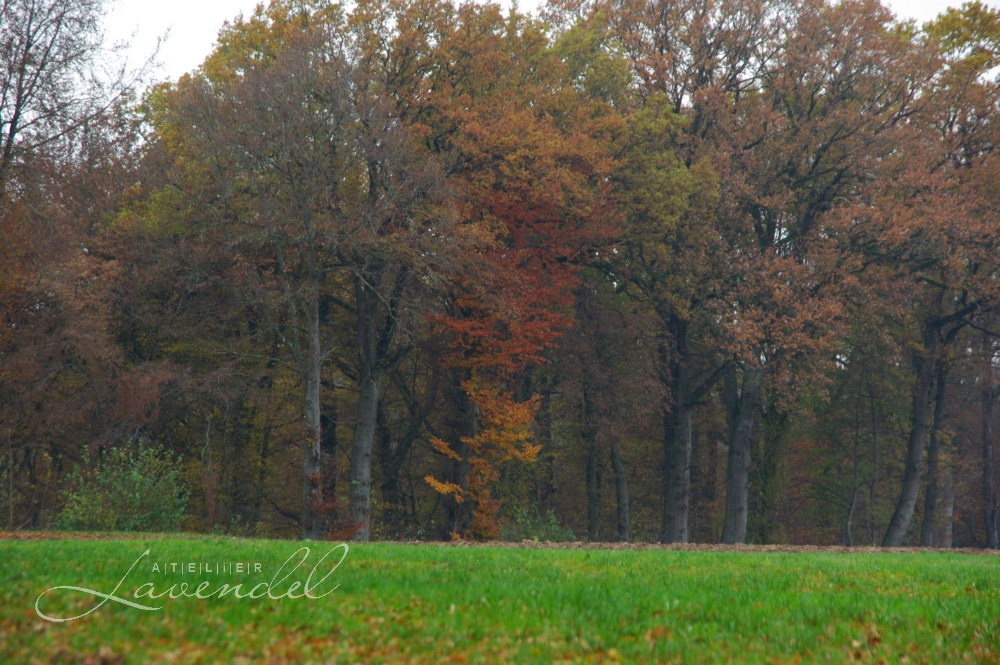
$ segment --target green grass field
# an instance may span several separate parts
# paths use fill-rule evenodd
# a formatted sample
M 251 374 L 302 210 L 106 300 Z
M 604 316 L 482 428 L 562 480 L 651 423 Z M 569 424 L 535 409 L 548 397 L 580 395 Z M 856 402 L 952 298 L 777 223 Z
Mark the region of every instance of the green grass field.
M 269 582 L 302 543 L 228 538 L 0 541 L 0 663 L 774 662 L 1000 663 L 1000 557 L 949 553 L 752 553 L 355 544 L 329 580 L 315 584 L 340 550 L 317 569 L 310 592 L 317 597 L 338 583 L 332 594 L 319 598 L 160 598 L 158 601 L 132 593 L 151 582 L 154 595 L 185 582 L 189 594 L 204 580 L 203 596 L 215 591 L 223 582 L 253 592 L 255 585 Z M 34 610 L 43 591 L 62 584 L 82 587 L 109 594 L 137 558 L 139 561 L 114 595 L 132 602 L 163 608 L 145 611 L 110 601 L 82 619 L 59 623 L 42 620 Z M 38 603 L 42 612 L 56 619 L 81 614 L 98 600 L 80 591 L 48 592 Z M 316 545 L 306 563 L 271 588 L 256 586 L 258 596 L 300 594 L 315 561 L 335 544 Z M 162 572 L 162 563 L 251 562 L 251 573 Z

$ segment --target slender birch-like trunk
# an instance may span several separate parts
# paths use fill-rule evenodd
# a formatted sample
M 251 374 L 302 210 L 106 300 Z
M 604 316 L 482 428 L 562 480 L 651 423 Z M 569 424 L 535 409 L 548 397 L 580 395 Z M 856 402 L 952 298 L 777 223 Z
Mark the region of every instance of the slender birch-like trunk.
M 615 473 L 617 520 L 617 535 L 619 540 L 623 542 L 630 542 L 630 514 L 627 479 L 625 466 L 622 459 L 620 438 L 612 433 L 610 442 L 612 467 Z
M 360 390 L 351 459 L 350 484 L 350 506 L 352 519 L 356 528 L 354 540 L 365 541 L 370 539 L 371 516 L 371 481 L 372 457 L 383 371 L 379 363 L 378 352 L 379 335 L 376 326 L 377 298 L 368 284 L 360 276 L 356 281 L 357 341 L 360 360 Z
M 310 275 L 307 326 L 307 354 L 304 361 L 305 402 L 304 406 L 307 435 L 303 453 L 302 473 L 303 477 L 303 515 L 302 519 L 303 537 L 310 540 L 319 539 L 324 531 L 323 516 L 321 508 L 323 501 L 321 485 L 321 419 L 320 396 L 322 357 L 320 340 L 319 293 L 318 275 Z

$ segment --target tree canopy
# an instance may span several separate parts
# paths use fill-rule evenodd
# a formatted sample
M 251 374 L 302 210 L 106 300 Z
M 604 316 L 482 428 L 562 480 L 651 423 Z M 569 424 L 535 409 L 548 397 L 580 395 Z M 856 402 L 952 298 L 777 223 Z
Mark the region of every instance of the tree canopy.
M 877 0 L 553 0 L 536 14 L 450 0 L 274 0 L 222 26 L 215 49 L 197 70 L 142 91 L 96 85 L 101 6 L 84 0 L 11 0 L 0 5 L 0 315 L 0 498 L 10 528 L 58 525 L 78 469 L 103 475 L 139 441 L 149 441 L 190 491 L 182 528 L 323 538 L 529 538 L 554 531 L 592 540 L 997 545 L 998 473 L 993 447 L 1000 325 L 1000 207 L 994 149 L 1000 116 L 1000 13 L 976 1 L 948 10 L 926 26 L 900 20 Z

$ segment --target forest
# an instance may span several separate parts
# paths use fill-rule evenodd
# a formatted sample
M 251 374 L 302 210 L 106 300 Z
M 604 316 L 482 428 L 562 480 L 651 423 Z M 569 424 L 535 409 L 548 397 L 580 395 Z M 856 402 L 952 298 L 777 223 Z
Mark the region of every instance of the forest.
M 400 540 L 555 540 L 998 548 L 1000 473 L 993 442 L 1000 392 L 1000 109 L 1000 11 L 971 1 L 924 25 L 899 20 L 877 0 L 554 0 L 537 12 L 453 0 L 275 0 L 220 26 L 216 48 L 201 66 L 175 81 L 154 83 L 145 69 L 114 64 L 103 41 L 103 0 L 0 0 L 0 523 L 8 530 L 168 530 L 309 539 Z

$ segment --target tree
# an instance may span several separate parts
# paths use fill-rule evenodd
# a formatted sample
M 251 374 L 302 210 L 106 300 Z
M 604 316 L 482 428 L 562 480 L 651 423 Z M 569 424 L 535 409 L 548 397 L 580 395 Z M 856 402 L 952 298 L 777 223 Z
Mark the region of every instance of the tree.
M 104 0 L 3 0 L 0 4 L 0 243 L 4 248 L 0 261 L 0 312 L 8 316 L 28 298 L 24 287 L 30 280 L 31 266 L 39 261 L 33 255 L 50 236 L 29 222 L 19 204 L 25 202 L 35 160 L 46 150 L 66 148 L 56 144 L 88 123 L 101 124 L 98 119 L 129 94 L 145 71 L 129 72 L 123 68 L 107 77 L 99 69 L 103 63 L 103 35 L 100 22 L 104 7 Z M 11 333 L 9 326 L 0 326 L 0 344 Z
M 924 83 L 926 104 L 911 125 L 927 133 L 927 139 L 909 144 L 912 149 L 900 151 L 896 159 L 901 171 L 895 185 L 874 197 L 876 214 L 862 213 L 857 217 L 874 224 L 855 225 L 852 236 L 871 263 L 887 264 L 896 271 L 892 283 L 905 282 L 916 320 L 912 357 L 916 374 L 907 457 L 900 496 L 882 544 L 899 547 L 905 539 L 921 485 L 924 452 L 931 426 L 931 408 L 936 391 L 943 397 L 948 353 L 964 331 L 980 326 L 979 320 L 997 304 L 995 256 L 998 229 L 991 168 L 996 127 L 991 112 L 998 94 L 997 82 L 984 78 L 995 57 L 981 47 L 979 41 L 996 43 L 996 20 L 985 21 L 981 6 L 971 4 L 946 14 L 926 28 L 940 54 L 938 75 Z M 929 508 L 933 512 L 935 475 Z
M 324 339 L 321 309 L 325 298 L 339 303 L 332 286 L 344 275 L 354 284 L 354 304 L 343 304 L 357 319 L 353 348 L 358 360 L 360 393 L 352 465 L 351 510 L 359 539 L 368 536 L 372 446 L 382 377 L 391 360 L 394 335 L 406 318 L 407 299 L 415 287 L 431 279 L 446 253 L 447 216 L 441 213 L 445 194 L 435 168 L 415 153 L 405 132 L 365 70 L 343 44 L 338 9 L 325 3 L 297 10 L 291 5 L 277 3 L 223 32 L 219 50 L 196 75 L 183 78 L 175 88 L 156 93 L 154 121 L 168 151 L 174 155 L 172 187 L 161 191 L 162 205 L 195 210 L 198 232 L 228 247 L 233 263 L 230 278 L 239 284 L 258 322 L 301 376 L 306 439 L 303 449 L 303 534 L 312 539 L 324 533 L 320 470 L 322 446 L 320 388 L 332 341 Z
M 597 2 L 589 15 L 610 17 L 613 33 L 630 62 L 640 99 L 647 105 L 659 95 L 682 121 L 669 147 L 688 170 L 698 166 L 700 183 L 711 171 L 718 180 L 718 202 L 701 223 L 711 223 L 711 236 L 690 245 L 694 262 L 715 244 L 716 257 L 706 270 L 662 301 L 666 339 L 685 341 L 690 307 L 719 306 L 709 317 L 720 322 L 717 332 L 724 352 L 722 360 L 700 358 L 708 390 L 726 373 L 721 391 L 729 423 L 729 467 L 724 541 L 741 543 L 746 536 L 747 494 L 751 444 L 759 434 L 759 418 L 765 408 L 775 422 L 786 421 L 781 404 L 792 394 L 788 380 L 793 362 L 818 376 L 813 359 L 822 357 L 833 339 L 840 308 L 833 285 L 836 281 L 836 250 L 822 226 L 825 214 L 851 197 L 856 186 L 877 177 L 879 157 L 893 150 L 895 129 L 911 110 L 919 56 L 895 31 L 890 14 L 877 4 L 864 2 L 830 6 L 822 2 L 694 2 L 677 3 Z M 665 502 L 664 538 L 684 538 L 687 446 L 674 444 L 671 431 L 684 432 L 685 409 L 699 400 L 675 395 L 668 410 L 678 422 L 665 424 L 666 467 L 674 471 Z M 663 355 L 674 383 L 673 392 L 699 394 L 700 386 L 685 386 L 696 363 L 676 345 Z
M 448 444 L 458 457 L 451 483 L 463 488 L 473 465 L 465 441 L 490 436 L 479 424 L 482 407 L 475 400 L 517 400 L 495 413 L 521 413 L 533 403 L 529 396 L 516 396 L 515 385 L 528 367 L 544 362 L 541 352 L 551 347 L 570 319 L 566 312 L 576 281 L 574 264 L 584 261 L 588 250 L 607 237 L 603 177 L 612 164 L 598 139 L 607 120 L 565 82 L 562 62 L 549 47 L 542 24 L 514 11 L 504 18 L 498 5 L 454 5 L 431 1 L 409 4 L 389 2 L 362 3 L 352 18 L 360 47 L 377 66 L 378 76 L 395 100 L 399 116 L 438 158 L 461 204 L 458 213 L 459 237 L 468 239 L 466 258 L 449 283 L 450 291 L 437 320 L 452 336 L 454 353 L 449 360 L 455 384 L 466 388 L 454 391 L 459 423 Z M 520 431 L 520 420 L 511 421 L 509 432 Z M 496 432 L 508 431 L 498 422 Z
M 4 0 L 0 5 L 0 203 L 6 203 L 10 193 L 7 188 L 13 171 L 34 151 L 53 142 L 102 112 L 127 89 L 124 79 L 100 82 L 95 70 L 102 48 L 103 36 L 100 23 L 104 7 L 104 0 Z
M 982 486 L 983 513 L 986 535 L 986 547 L 990 549 L 1000 549 L 1000 538 L 998 538 L 998 512 L 1000 512 L 1000 495 L 997 490 L 995 479 L 996 471 L 993 430 L 994 416 L 994 404 L 1000 390 L 996 385 L 997 355 L 995 340 L 984 334 L 983 345 L 983 369 L 981 375 L 981 398 Z

